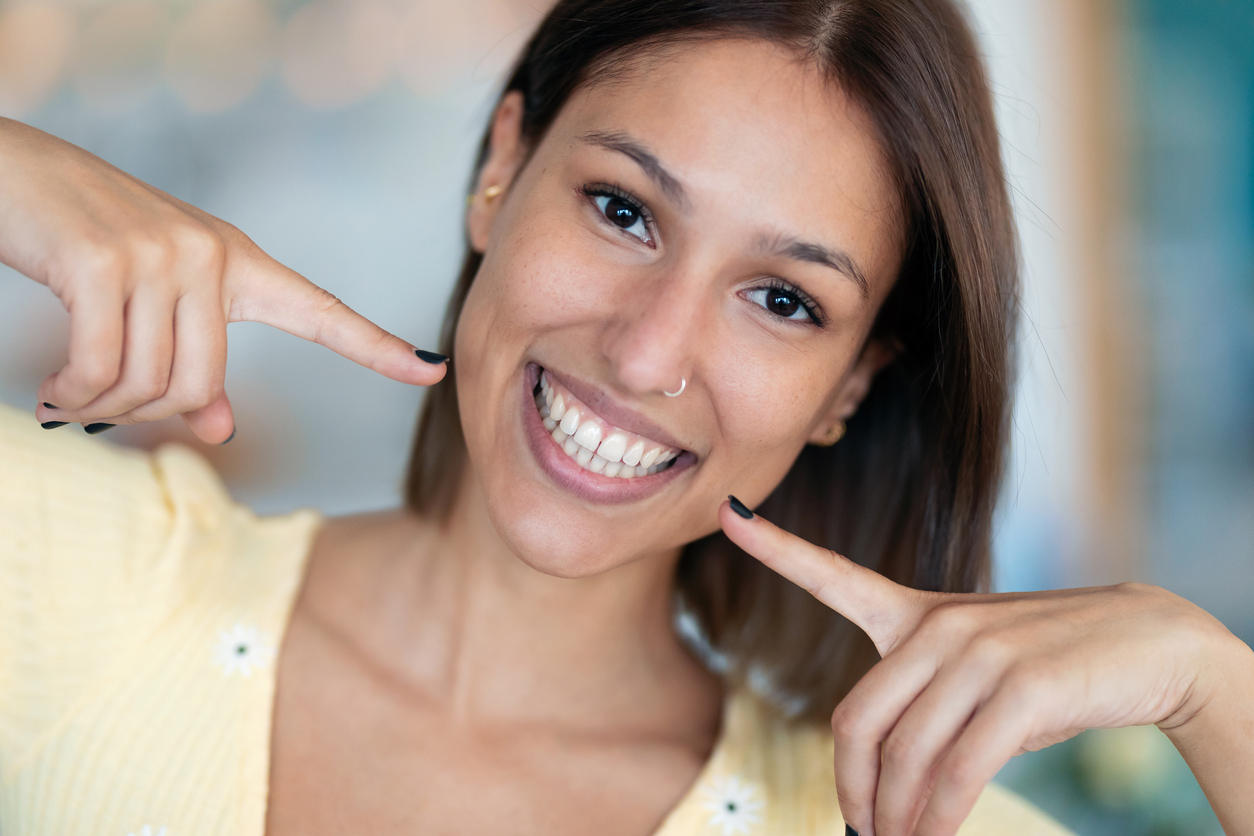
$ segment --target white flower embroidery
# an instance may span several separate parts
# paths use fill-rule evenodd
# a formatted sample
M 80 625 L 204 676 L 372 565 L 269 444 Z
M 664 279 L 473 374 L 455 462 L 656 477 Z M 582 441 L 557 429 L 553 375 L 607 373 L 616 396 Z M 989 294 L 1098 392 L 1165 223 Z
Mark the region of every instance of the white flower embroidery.
M 229 630 L 225 630 L 220 633 L 213 651 L 213 662 L 222 668 L 224 675 L 231 676 L 238 673 L 245 677 L 249 677 L 254 669 L 264 668 L 273 659 L 275 652 L 273 645 L 254 627 L 237 624 Z
M 705 791 L 704 807 L 710 811 L 709 824 L 721 828 L 722 836 L 731 836 L 750 833 L 754 827 L 761 823 L 764 805 L 755 786 L 733 775 L 716 779 Z
M 134 833 L 128 833 L 127 836 L 167 836 L 167 828 L 163 826 L 158 829 L 154 830 L 151 825 L 145 824 L 140 830 L 138 834 Z

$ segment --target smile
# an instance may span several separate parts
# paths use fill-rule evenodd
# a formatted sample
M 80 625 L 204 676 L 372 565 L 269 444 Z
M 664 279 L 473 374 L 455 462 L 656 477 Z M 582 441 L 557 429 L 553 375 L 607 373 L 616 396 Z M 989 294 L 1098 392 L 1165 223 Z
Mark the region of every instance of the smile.
M 614 426 L 598 415 L 545 372 L 541 372 L 534 394 L 534 401 L 545 428 L 562 451 L 582 469 L 611 478 L 632 479 L 658 473 L 669 468 L 683 451 Z

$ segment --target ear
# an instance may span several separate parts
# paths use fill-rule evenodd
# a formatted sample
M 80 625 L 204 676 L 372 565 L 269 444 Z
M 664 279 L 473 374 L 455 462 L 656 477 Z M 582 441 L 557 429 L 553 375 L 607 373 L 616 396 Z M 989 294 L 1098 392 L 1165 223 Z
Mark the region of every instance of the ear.
M 517 91 L 511 91 L 503 97 L 494 114 L 489 143 L 489 153 L 480 171 L 475 191 L 471 196 L 467 213 L 467 227 L 471 245 L 476 252 L 483 253 L 487 246 L 492 228 L 500 207 L 504 202 L 511 184 L 520 169 L 525 156 L 521 135 L 523 108 L 523 95 Z M 487 189 L 500 189 L 493 197 L 486 196 Z
M 818 425 L 808 441 L 811 445 L 820 443 L 834 424 L 846 421 L 854 415 L 868 393 L 876 375 L 900 353 L 900 346 L 894 339 L 872 338 L 867 341 L 859 357 L 838 388 L 830 409 Z

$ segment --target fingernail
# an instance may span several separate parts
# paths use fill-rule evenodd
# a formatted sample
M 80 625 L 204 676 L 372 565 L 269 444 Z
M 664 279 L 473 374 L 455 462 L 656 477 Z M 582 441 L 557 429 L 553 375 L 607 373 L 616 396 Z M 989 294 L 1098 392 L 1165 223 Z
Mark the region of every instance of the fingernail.
M 45 408 L 52 409 L 58 409 L 58 407 L 50 403 L 44 401 L 43 405 Z
M 448 357 L 444 355 L 419 349 L 415 349 L 416 356 L 425 362 L 431 364 L 439 364 L 448 362 Z
M 93 423 L 84 426 L 84 430 L 87 434 L 91 434 L 93 435 L 101 433 L 115 426 L 114 424 L 106 423 Z
M 845 836 L 859 836 L 858 832 L 846 823 Z
M 220 444 L 225 445 L 231 442 L 235 436 L 238 428 L 233 428 L 231 435 L 223 442 Z
M 733 511 L 746 520 L 754 518 L 754 513 L 749 509 L 739 500 L 735 496 L 729 495 L 730 505 Z
M 47 422 L 42 422 L 41 427 L 46 430 L 55 429 L 66 425 L 69 422 L 55 421 L 51 421 Z

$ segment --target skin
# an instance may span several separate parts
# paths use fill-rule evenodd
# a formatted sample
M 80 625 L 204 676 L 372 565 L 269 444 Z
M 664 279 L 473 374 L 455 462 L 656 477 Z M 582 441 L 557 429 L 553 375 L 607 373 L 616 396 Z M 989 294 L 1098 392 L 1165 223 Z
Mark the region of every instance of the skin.
M 844 813 L 861 834 L 954 834 L 987 780 L 1014 754 L 1058 741 L 1086 727 L 1160 723 L 1184 753 L 1230 833 L 1254 833 L 1254 709 L 1254 655 L 1205 612 L 1162 590 L 1137 585 L 1022 595 L 937 595 L 905 589 L 757 519 L 742 520 L 722 500 L 732 490 L 752 507 L 773 489 L 803 446 L 855 411 L 890 350 L 866 338 L 900 265 L 902 231 L 869 120 L 848 99 L 778 47 L 752 41 L 689 43 L 609 85 L 577 92 L 535 149 L 519 141 L 519 99 L 507 96 L 494 117 L 491 151 L 467 219 L 472 244 L 486 255 L 459 326 L 454 363 L 470 460 L 449 524 L 441 527 L 399 513 L 332 521 L 321 530 L 279 659 L 268 828 L 271 835 L 374 831 L 568 833 L 649 834 L 694 781 L 717 736 L 722 690 L 672 632 L 669 604 L 678 548 L 720 526 L 741 546 L 867 630 L 885 658 L 834 711 L 836 788 Z M 0 259 L 50 286 L 71 311 L 71 363 L 41 388 L 39 420 L 134 422 L 181 412 L 203 439 L 221 442 L 232 424 L 221 385 L 227 320 L 251 318 L 309 337 L 405 383 L 432 384 L 444 372 L 267 257 L 235 229 L 142 184 L 77 149 L 18 124 L 0 121 Z M 523 437 L 524 373 L 530 362 L 575 376 L 666 429 L 697 459 L 653 494 L 632 502 L 602 503 L 576 497 L 548 479 Z M 582 187 L 613 183 L 649 207 L 652 246 L 609 222 Z M 770 277 L 805 290 L 822 307 L 824 327 L 778 318 L 754 296 Z M 764 251 L 756 243 L 783 235 L 816 242 L 853 260 L 866 288 L 833 268 Z M 657 184 L 629 155 L 585 141 L 589 134 L 629 133 L 673 175 L 685 198 Z M 682 398 L 661 394 L 687 379 Z

